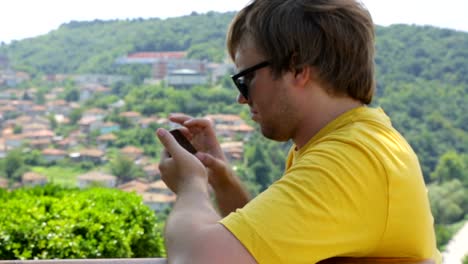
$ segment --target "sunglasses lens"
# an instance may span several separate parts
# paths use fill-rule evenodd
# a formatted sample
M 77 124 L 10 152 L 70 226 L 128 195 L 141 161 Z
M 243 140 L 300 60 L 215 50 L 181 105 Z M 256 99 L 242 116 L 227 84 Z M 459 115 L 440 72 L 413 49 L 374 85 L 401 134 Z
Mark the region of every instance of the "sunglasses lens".
M 248 87 L 245 83 L 243 78 L 239 78 L 238 81 L 238 88 L 240 92 L 244 98 L 248 99 Z
M 240 91 L 242 95 L 245 99 L 248 99 L 248 88 L 246 84 L 241 84 L 241 88 Z

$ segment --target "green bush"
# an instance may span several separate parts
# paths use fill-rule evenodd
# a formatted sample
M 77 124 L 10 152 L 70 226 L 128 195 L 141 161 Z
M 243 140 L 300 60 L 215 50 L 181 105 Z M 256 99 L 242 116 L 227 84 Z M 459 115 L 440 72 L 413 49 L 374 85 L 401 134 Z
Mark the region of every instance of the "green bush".
M 49 185 L 48 186 L 16 190 L 11 192 L 1 191 L 0 196 L 1 209 L 0 218 L 0 259 L 52 259 L 99 258 L 160 257 L 165 255 L 160 229 L 155 214 L 143 204 L 139 196 L 113 189 L 93 188 L 84 190 L 70 189 Z

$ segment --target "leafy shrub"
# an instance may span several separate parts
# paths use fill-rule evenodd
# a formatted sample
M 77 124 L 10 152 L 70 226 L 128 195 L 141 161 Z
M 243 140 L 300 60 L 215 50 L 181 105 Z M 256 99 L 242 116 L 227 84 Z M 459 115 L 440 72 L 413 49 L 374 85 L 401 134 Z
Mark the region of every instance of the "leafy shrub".
M 159 257 L 165 255 L 162 239 L 156 217 L 152 211 L 142 203 L 141 198 L 135 194 L 123 192 L 115 189 L 93 188 L 84 190 L 70 189 L 49 185 L 48 186 L 16 190 L 8 193 L 4 191 L 0 192 L 0 202 L 2 206 L 0 214 L 0 259 L 50 259 L 98 258 Z

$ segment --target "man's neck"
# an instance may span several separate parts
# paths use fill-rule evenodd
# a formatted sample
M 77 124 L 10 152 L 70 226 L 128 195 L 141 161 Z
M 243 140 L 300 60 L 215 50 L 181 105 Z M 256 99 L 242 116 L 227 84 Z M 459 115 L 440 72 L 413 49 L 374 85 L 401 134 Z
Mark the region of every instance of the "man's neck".
M 363 106 L 361 102 L 349 97 L 328 97 L 311 104 L 313 109 L 310 109 L 304 117 L 300 127 L 293 139 L 293 140 L 299 150 L 302 147 L 325 126 L 338 117 L 346 112 L 358 107 Z

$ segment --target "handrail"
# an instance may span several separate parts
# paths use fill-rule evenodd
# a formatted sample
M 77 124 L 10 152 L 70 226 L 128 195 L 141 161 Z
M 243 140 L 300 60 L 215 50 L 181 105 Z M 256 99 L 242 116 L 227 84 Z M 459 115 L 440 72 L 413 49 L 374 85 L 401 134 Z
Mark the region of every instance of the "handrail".
M 167 264 L 167 260 L 163 258 L 129 258 L 127 259 L 65 259 L 43 260 L 8 260 L 0 261 L 0 264 Z
M 391 257 L 386 258 L 376 257 L 368 258 L 364 257 L 360 258 L 344 257 L 335 257 L 318 262 L 317 264 L 435 264 L 434 260 L 429 259 L 425 259 L 403 258 L 389 258 Z
M 74 259 L 36 260 L 8 260 L 0 261 L 0 264 L 167 264 L 167 259 L 159 258 L 135 258 L 131 259 Z M 435 264 L 434 260 L 426 259 L 397 258 L 361 258 L 339 257 L 324 260 L 317 263 L 318 264 Z

